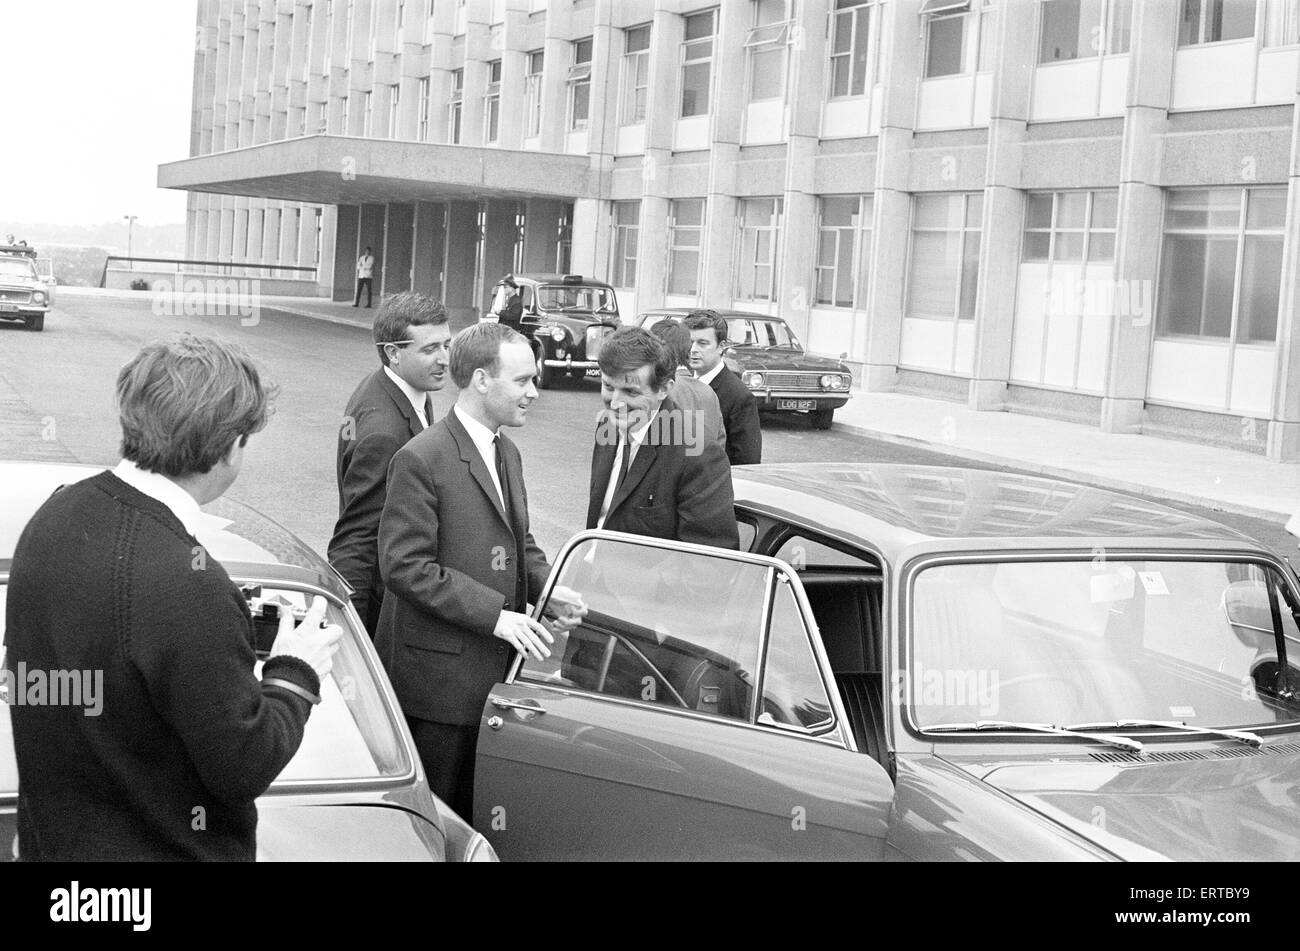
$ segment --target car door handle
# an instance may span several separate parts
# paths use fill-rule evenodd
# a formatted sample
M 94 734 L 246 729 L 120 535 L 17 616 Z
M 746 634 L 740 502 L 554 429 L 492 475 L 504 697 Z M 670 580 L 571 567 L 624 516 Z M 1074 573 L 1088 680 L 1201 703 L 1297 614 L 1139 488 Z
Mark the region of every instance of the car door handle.
M 511 700 L 492 695 L 489 699 L 493 706 L 500 710 L 515 709 L 523 710 L 538 715 L 546 714 L 546 711 L 536 699 L 528 698 L 518 701 Z

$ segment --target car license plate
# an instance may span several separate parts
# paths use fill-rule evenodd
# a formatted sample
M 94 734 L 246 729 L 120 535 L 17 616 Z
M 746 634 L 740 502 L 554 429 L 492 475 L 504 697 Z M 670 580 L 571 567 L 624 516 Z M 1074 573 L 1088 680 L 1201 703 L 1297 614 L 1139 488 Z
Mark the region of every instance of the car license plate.
M 14 304 L 0 304 L 0 312 L 17 312 L 19 308 Z
M 591 368 L 587 368 L 585 372 L 585 377 L 589 379 L 596 378 L 600 378 L 601 372 L 598 367 L 593 367 Z
M 809 399 L 777 399 L 777 410 L 790 410 L 794 411 L 813 410 L 816 408 L 816 401 Z

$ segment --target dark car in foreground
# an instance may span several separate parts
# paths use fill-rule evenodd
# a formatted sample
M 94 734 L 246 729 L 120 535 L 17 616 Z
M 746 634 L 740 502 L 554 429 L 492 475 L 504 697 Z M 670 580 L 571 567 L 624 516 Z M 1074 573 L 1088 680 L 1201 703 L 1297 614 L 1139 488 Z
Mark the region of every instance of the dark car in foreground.
M 345 633 L 331 673 L 321 684 L 322 703 L 313 708 L 301 747 L 272 787 L 258 801 L 258 861 L 495 861 L 491 846 L 429 790 L 407 726 L 370 640 L 349 601 L 347 586 L 326 561 L 282 527 L 240 503 L 221 499 L 203 509 L 211 517 L 209 529 L 198 537 L 207 556 L 217 559 L 248 597 L 258 628 L 258 655 L 263 658 L 277 626 L 271 616 L 284 609 L 302 611 L 315 594 L 328 602 L 327 622 L 343 626 Z M 93 467 L 28 463 L 0 463 L 0 484 L 5 487 L 5 506 L 0 511 L 0 606 L 16 541 L 28 519 L 56 488 L 101 471 Z M 7 697 L 0 698 L 0 788 L 0 862 L 17 856 L 16 826 L 17 778 Z M 111 716 L 111 703 L 105 703 L 102 716 Z
M 23 322 L 29 330 L 39 331 L 43 329 L 45 316 L 51 307 L 53 299 L 53 276 L 43 277 L 38 269 L 36 249 L 25 246 L 2 245 L 0 249 L 0 320 Z
M 613 288 L 606 283 L 574 274 L 541 274 L 529 273 L 512 275 L 520 292 L 522 311 L 519 330 L 528 338 L 536 359 L 538 386 L 543 389 L 552 387 L 564 375 L 577 379 L 599 378 L 598 357 L 604 339 L 621 325 L 616 296 Z
M 803 464 L 749 466 L 733 472 L 742 551 L 727 551 L 611 532 L 583 532 L 560 552 L 550 581 L 582 592 L 590 612 L 544 662 L 519 662 L 485 705 L 479 734 L 475 813 L 494 845 L 504 859 L 1194 860 L 1300 860 L 1300 592 L 1294 571 L 1277 554 L 1230 528 L 1143 500 L 1060 481 L 989 471 L 914 466 Z
M 831 428 L 835 409 L 847 404 L 852 383 L 851 369 L 841 361 L 807 354 L 789 325 L 780 317 L 733 310 L 717 310 L 728 326 L 726 362 L 753 394 L 760 411 L 804 414 L 816 429 Z M 691 308 L 662 308 L 647 311 L 638 317 L 637 325 L 648 329 L 663 319 L 682 320 L 691 312 Z

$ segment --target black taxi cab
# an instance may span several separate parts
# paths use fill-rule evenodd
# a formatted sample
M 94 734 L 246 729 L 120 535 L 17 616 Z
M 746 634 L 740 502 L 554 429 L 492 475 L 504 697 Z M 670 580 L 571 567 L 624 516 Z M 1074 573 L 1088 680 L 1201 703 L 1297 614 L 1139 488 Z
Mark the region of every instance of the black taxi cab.
M 520 293 L 521 310 L 517 329 L 529 339 L 537 365 L 538 386 L 542 389 L 551 388 L 563 376 L 599 379 L 598 358 L 603 339 L 622 325 L 614 288 L 607 283 L 575 274 L 553 274 L 525 273 L 510 276 Z M 494 314 L 484 319 L 497 319 Z

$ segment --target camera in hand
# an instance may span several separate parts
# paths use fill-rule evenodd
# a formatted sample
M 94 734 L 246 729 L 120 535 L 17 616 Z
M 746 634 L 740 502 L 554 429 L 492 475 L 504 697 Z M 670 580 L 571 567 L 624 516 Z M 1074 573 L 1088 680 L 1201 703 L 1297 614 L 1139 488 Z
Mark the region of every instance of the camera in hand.
M 268 657 L 278 633 L 282 611 L 288 611 L 293 615 L 295 627 L 305 619 L 307 609 L 298 607 L 276 595 L 264 595 L 262 585 L 244 585 L 240 590 L 248 605 L 253 621 L 255 651 L 259 658 Z

